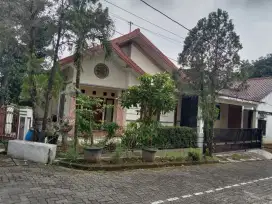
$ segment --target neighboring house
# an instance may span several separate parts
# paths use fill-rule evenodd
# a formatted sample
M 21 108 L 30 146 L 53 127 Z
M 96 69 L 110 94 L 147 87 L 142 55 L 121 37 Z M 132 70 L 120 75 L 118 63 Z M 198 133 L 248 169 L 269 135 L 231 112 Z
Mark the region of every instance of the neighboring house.
M 246 81 L 245 88 L 240 91 L 228 90 L 224 90 L 220 93 L 226 97 L 233 97 L 242 100 L 252 101 L 257 103 L 251 111 L 246 108 L 245 107 L 243 113 L 242 128 L 259 128 L 263 130 L 262 135 L 263 133 L 263 143 L 272 143 L 272 77 L 263 77 L 261 78 L 251 78 Z M 233 111 L 232 114 L 236 114 Z
M 214 127 L 216 129 L 228 129 L 230 130 L 259 128 L 263 130 L 263 139 L 264 143 L 272 143 L 272 77 L 268 77 L 264 78 L 256 78 L 248 79 L 242 88 L 236 89 L 227 89 L 220 91 L 219 96 L 217 99 L 219 112 L 218 118 L 215 122 Z M 178 119 L 181 126 L 187 126 L 197 128 L 199 139 L 199 146 L 201 146 L 203 141 L 203 121 L 201 118 L 201 112 L 198 103 L 198 96 L 182 96 L 181 105 L 178 111 L 180 112 Z
M 106 60 L 104 58 L 104 53 L 100 46 L 89 50 L 84 59 L 83 64 L 83 69 L 80 81 L 80 88 L 82 92 L 90 96 L 102 98 L 105 104 L 111 105 L 115 108 L 108 108 L 102 113 L 96 115 L 96 121 L 116 122 L 121 126 L 125 126 L 127 122 L 134 121 L 139 118 L 138 109 L 122 109 L 118 98 L 124 90 L 131 86 L 139 84 L 138 77 L 144 73 L 153 74 L 161 72 L 167 72 L 171 73 L 178 68 L 157 48 L 140 32 L 140 29 L 137 29 L 132 32 L 112 40 L 111 41 L 113 52 L 112 56 Z M 60 61 L 62 71 L 64 75 L 66 87 L 62 93 L 68 93 L 72 84 L 75 84 L 76 71 L 73 62 L 73 56 L 69 56 L 61 60 Z M 60 116 L 74 118 L 75 102 L 74 98 L 64 94 L 61 95 L 58 110 Z M 161 122 L 165 125 L 173 125 L 174 115 L 174 111 L 161 116 Z

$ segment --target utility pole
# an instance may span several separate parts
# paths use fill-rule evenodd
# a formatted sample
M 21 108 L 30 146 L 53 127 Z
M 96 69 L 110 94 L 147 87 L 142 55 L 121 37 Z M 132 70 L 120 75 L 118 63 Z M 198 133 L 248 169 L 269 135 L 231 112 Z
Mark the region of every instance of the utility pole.
M 132 24 L 134 24 L 130 21 L 128 22 L 129 24 L 129 32 L 131 32 L 132 28 Z

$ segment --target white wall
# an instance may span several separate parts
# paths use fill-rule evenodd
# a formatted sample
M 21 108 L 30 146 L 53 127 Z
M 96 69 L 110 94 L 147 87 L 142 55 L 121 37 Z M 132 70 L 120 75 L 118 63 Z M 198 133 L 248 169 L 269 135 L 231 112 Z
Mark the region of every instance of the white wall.
M 125 71 L 122 67 L 115 62 L 113 60 L 113 56 L 107 60 L 104 59 L 104 55 L 102 52 L 100 55 L 91 57 L 85 57 L 82 65 L 83 69 L 83 71 L 81 74 L 80 84 L 85 84 L 101 86 L 108 87 L 127 89 L 127 75 Z M 99 63 L 103 63 L 107 65 L 109 69 L 109 75 L 105 79 L 101 79 L 97 77 L 94 73 L 94 67 Z M 74 76 L 73 81 L 74 83 L 76 79 L 76 72 L 74 72 Z
M 152 74 L 154 74 L 165 71 L 163 70 L 157 66 L 147 57 L 134 45 L 132 43 L 131 50 L 131 59 L 147 73 Z
M 214 124 L 214 128 L 228 128 L 228 113 L 229 105 L 227 104 L 221 103 L 220 106 L 220 116 L 219 120 L 216 120 Z
M 265 97 L 262 101 L 262 102 L 264 102 L 257 106 L 257 111 L 263 111 L 272 113 L 272 93 L 271 93 Z M 264 143 L 272 143 L 272 117 L 271 115 L 267 115 L 266 120 L 267 121 L 266 126 L 266 134 L 263 139 L 264 139 Z

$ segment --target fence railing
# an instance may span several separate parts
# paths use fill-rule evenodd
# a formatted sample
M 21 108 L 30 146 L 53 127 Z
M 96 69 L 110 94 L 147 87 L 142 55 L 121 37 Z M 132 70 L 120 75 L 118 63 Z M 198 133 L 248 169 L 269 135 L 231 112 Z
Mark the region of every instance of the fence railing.
M 262 146 L 262 130 L 260 129 L 235 129 L 229 128 L 231 129 L 214 129 L 214 142 L 215 152 L 232 151 L 238 150 L 242 150 L 254 148 L 261 148 Z

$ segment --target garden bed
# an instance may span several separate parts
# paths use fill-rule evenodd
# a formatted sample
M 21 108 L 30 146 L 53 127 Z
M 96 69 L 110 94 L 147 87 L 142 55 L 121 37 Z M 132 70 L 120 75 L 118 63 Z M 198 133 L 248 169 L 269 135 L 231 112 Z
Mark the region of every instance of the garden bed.
M 211 158 L 207 158 L 207 159 L 204 158 L 199 161 L 187 161 L 182 158 L 156 158 L 154 162 L 143 162 L 141 158 L 120 158 L 120 160 L 118 161 L 113 161 L 109 159 L 103 159 L 100 163 L 92 164 L 94 163 L 89 163 L 83 159 L 78 159 L 74 161 L 69 160 L 65 159 L 62 159 L 56 162 L 56 164 L 61 166 L 78 169 L 84 170 L 97 171 L 101 170 L 108 171 L 124 170 L 129 169 L 134 169 L 155 168 L 161 167 L 180 166 L 196 165 L 203 164 L 210 164 L 219 163 L 219 160 Z

